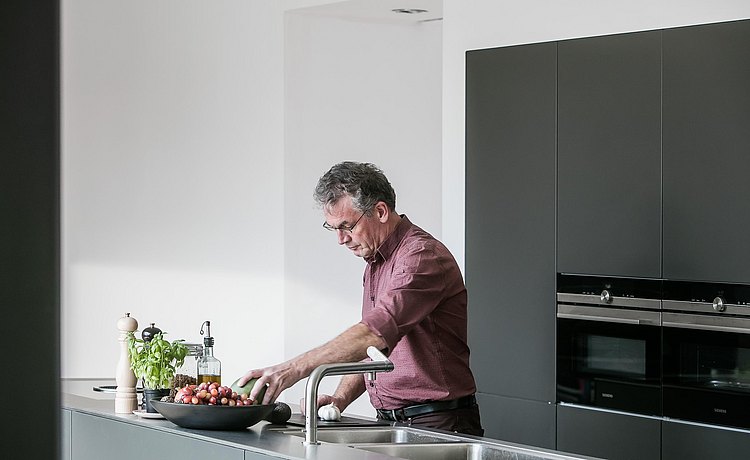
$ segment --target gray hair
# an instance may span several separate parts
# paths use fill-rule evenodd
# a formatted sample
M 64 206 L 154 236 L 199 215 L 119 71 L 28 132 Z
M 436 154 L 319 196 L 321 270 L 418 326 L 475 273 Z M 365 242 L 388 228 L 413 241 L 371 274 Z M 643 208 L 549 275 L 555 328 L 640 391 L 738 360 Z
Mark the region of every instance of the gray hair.
M 395 211 L 396 194 L 390 183 L 382 171 L 376 166 L 372 164 L 347 161 L 336 164 L 320 178 L 315 189 L 313 196 L 318 205 L 325 208 L 335 205 L 343 196 L 350 196 L 354 207 L 361 212 L 369 212 L 377 202 L 382 201 L 388 206 L 391 211 Z

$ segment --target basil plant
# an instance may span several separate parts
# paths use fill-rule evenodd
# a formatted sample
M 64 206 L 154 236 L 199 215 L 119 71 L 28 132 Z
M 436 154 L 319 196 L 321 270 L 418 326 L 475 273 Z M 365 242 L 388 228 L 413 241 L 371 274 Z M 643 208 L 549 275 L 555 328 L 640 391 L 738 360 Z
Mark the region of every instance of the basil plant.
M 156 333 L 149 342 L 136 338 L 131 331 L 128 338 L 128 345 L 131 368 L 137 378 L 142 378 L 146 389 L 166 389 L 171 387 L 176 369 L 183 365 L 189 349 L 183 344 L 184 340 L 177 340 L 170 342 L 162 337 L 164 333 Z

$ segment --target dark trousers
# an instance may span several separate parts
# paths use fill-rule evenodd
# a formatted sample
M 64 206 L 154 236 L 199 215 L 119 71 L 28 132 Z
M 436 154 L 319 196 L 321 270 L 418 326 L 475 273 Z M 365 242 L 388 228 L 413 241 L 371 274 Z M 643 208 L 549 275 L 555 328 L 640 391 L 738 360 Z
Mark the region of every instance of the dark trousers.
M 410 426 L 431 428 L 463 434 L 478 436 L 483 436 L 484 431 L 481 425 L 479 406 L 476 404 L 470 407 L 430 413 L 413 417 L 402 422 Z

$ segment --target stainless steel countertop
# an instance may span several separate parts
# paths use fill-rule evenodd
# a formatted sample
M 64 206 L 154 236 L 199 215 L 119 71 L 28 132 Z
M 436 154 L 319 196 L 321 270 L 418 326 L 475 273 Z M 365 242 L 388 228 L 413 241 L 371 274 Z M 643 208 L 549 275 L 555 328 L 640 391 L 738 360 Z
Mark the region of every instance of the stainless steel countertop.
M 177 434 L 236 448 L 269 455 L 276 458 L 315 460 L 321 459 L 336 460 L 383 460 L 395 458 L 385 455 L 353 448 L 341 444 L 323 443 L 319 445 L 307 446 L 303 444 L 303 438 L 282 433 L 279 425 L 272 425 L 267 422 L 261 422 L 243 431 L 222 431 L 196 430 L 183 428 L 163 419 L 145 419 L 133 414 L 115 414 L 114 409 L 115 394 L 94 391 L 93 387 L 103 385 L 115 385 L 114 379 L 63 379 L 61 384 L 62 390 L 62 405 L 64 409 Z M 490 443 L 494 446 L 504 446 L 513 451 L 523 450 L 522 454 L 507 457 L 519 460 L 526 460 L 550 458 L 557 459 L 591 459 L 587 457 L 571 455 L 544 449 L 502 442 L 493 439 L 459 435 L 468 442 L 479 441 Z M 290 425 L 284 431 L 302 430 L 302 428 Z M 298 406 L 290 404 L 294 411 L 298 413 Z

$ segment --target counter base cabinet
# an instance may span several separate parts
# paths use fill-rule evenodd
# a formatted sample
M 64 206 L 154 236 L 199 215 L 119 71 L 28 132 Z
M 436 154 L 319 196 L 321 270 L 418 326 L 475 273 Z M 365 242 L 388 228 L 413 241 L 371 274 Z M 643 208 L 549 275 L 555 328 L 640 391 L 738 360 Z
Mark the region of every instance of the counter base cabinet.
M 486 437 L 501 440 L 536 446 L 549 449 L 555 449 L 555 405 L 550 403 L 503 397 L 489 394 L 477 393 L 476 397 L 480 408 L 480 413 Z
M 71 457 L 76 460 L 131 460 L 139 458 L 169 459 L 245 460 L 245 450 L 233 448 L 169 433 L 155 429 L 146 428 L 135 425 L 73 411 L 71 423 L 72 432 L 71 441 Z
M 557 449 L 561 451 L 615 460 L 659 460 L 661 456 L 661 421 L 657 419 L 559 405 L 557 409 Z
M 71 441 L 72 431 L 71 427 L 72 421 L 72 414 L 70 410 L 62 409 L 61 412 L 61 451 L 60 460 L 72 460 Z
M 716 460 L 746 458 L 750 452 L 750 434 L 722 428 L 665 421 L 662 428 L 662 460 L 703 460 L 707 459 Z

